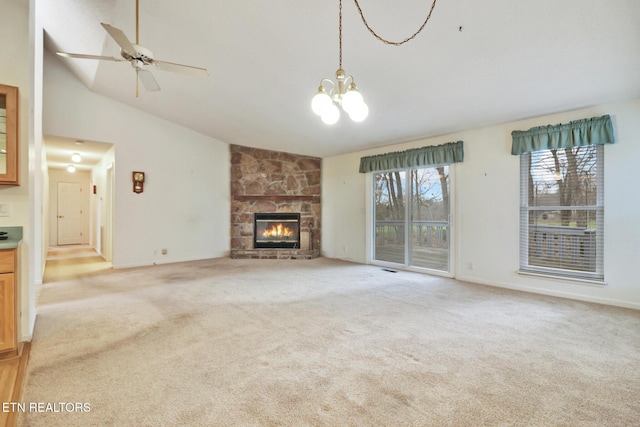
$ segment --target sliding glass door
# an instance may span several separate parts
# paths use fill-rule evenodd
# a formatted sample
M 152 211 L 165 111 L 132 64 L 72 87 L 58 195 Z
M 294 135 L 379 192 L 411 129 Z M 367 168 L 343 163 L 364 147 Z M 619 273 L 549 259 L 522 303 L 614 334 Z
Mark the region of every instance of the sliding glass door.
M 397 264 L 406 267 L 413 267 L 446 272 L 450 272 L 450 195 L 449 165 L 402 170 L 374 173 L 374 261 Z
M 406 171 L 395 171 L 375 174 L 374 185 L 375 209 L 375 247 L 374 260 L 405 264 L 406 254 L 405 244 L 406 236 L 406 208 L 404 189 L 406 189 Z
M 449 165 L 444 166 L 412 170 L 410 186 L 411 190 L 410 206 L 411 206 L 410 222 L 411 238 L 409 244 L 410 261 L 409 265 L 417 267 L 449 272 L 450 201 L 449 188 Z

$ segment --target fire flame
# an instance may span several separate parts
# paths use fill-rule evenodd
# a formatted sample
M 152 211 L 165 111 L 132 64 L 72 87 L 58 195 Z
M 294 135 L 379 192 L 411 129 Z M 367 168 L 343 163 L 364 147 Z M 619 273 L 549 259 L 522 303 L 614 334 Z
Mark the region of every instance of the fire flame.
M 294 231 L 280 223 L 281 224 L 274 225 L 270 228 L 266 229 L 262 234 L 262 237 L 269 238 L 275 238 L 290 237 L 294 235 Z

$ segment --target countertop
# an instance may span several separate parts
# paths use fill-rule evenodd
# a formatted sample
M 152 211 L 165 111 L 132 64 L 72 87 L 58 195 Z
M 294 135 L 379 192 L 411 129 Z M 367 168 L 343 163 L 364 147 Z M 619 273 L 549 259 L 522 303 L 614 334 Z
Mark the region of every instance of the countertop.
M 13 249 L 17 248 L 22 239 L 23 235 L 22 230 L 22 226 L 18 227 L 0 227 L 0 231 L 6 231 L 8 234 L 8 240 L 0 240 L 0 249 Z

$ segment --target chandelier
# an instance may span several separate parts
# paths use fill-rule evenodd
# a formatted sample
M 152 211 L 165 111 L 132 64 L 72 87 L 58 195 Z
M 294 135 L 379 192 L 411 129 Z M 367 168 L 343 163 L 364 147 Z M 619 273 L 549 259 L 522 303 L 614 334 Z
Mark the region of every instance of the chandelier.
M 355 83 L 353 76 L 347 76 L 342 67 L 342 0 L 339 0 L 339 67 L 336 73 L 336 83 L 324 77 L 321 81 L 318 90 L 311 103 L 312 109 L 315 114 L 320 116 L 323 122 L 329 125 L 335 124 L 340 118 L 340 107 L 356 122 L 361 122 L 367 117 L 369 110 Z M 360 6 L 358 0 L 354 0 L 362 21 L 368 31 L 380 41 L 388 45 L 400 46 L 415 38 L 424 28 L 432 15 L 437 0 L 433 0 L 425 20 L 419 28 L 410 36 L 400 41 L 390 41 L 377 34 L 368 23 Z
M 327 78 L 323 78 L 320 83 L 318 90 L 311 103 L 312 109 L 315 114 L 320 116 L 324 123 L 330 125 L 335 124 L 340 118 L 340 107 L 346 112 L 353 121 L 358 122 L 362 121 L 367 117 L 369 110 L 358 89 L 352 76 L 347 76 L 342 67 L 342 0 L 339 0 L 339 67 L 336 73 L 336 83 Z

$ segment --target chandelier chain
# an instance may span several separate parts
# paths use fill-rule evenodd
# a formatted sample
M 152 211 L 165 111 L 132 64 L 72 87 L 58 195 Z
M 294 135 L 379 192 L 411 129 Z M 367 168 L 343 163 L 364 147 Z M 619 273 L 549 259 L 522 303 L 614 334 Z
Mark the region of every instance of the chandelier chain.
M 342 0 L 339 0 L 339 69 L 342 69 Z
M 370 33 L 383 43 L 391 45 L 399 46 L 404 44 L 416 37 L 424 28 L 429 20 L 435 7 L 437 0 L 433 0 L 431 7 L 427 16 L 425 20 L 416 32 L 412 35 L 399 42 L 390 41 L 384 38 L 379 35 L 370 27 L 358 2 L 358 0 L 354 0 L 354 1 L 359 12 L 361 18 L 364 24 Z M 340 3 L 340 8 L 342 7 Z

